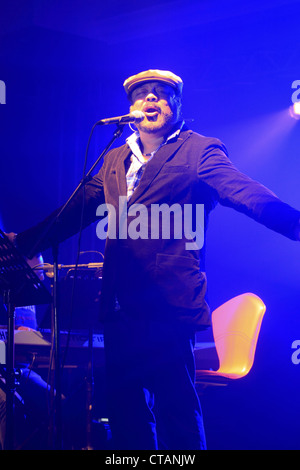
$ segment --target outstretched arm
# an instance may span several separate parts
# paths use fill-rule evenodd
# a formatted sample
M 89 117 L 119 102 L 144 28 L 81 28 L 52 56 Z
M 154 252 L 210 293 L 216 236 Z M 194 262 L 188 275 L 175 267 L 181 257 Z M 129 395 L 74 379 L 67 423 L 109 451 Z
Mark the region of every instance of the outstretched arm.
M 214 194 L 214 199 L 224 206 L 230 207 L 238 211 L 243 213 L 269 228 L 293 240 L 300 240 L 300 212 L 279 199 L 274 193 L 264 186 L 241 172 L 236 168 L 228 158 L 226 149 L 222 143 L 216 139 L 211 139 L 207 146 L 198 163 L 198 173 L 200 181 L 206 184 Z

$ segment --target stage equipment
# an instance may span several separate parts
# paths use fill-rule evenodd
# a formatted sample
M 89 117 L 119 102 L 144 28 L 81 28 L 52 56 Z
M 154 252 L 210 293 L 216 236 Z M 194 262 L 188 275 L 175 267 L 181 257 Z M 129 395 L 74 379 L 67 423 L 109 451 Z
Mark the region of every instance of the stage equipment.
M 93 450 L 92 437 L 94 382 L 94 354 L 95 338 L 94 333 L 101 330 L 101 326 L 99 322 L 100 308 L 100 299 L 102 283 L 102 272 L 103 262 L 99 263 L 93 263 L 73 265 L 62 265 L 57 267 L 65 272 L 59 281 L 59 298 L 60 312 L 63 313 L 60 317 L 60 329 L 65 332 L 64 336 L 66 339 L 62 359 L 62 367 L 64 367 L 72 361 L 74 362 L 74 341 L 76 332 L 84 333 L 86 350 L 87 354 L 85 355 L 86 375 L 85 379 L 86 387 L 86 450 Z M 99 346 L 103 348 L 103 336 L 101 341 L 99 334 L 95 343 Z M 83 363 L 83 357 L 79 361 Z
M 103 119 L 97 122 L 98 125 L 121 124 L 125 124 L 141 122 L 145 118 L 145 114 L 140 111 L 136 110 L 126 115 L 109 118 Z
M 5 448 L 12 451 L 14 444 L 14 399 L 16 384 L 14 354 L 15 307 L 46 304 L 51 302 L 51 295 L 43 284 L 36 275 L 22 256 L 4 233 L 0 229 L 0 292 L 7 310 L 7 329 L 6 354 L 5 367 L 3 373 L 5 379 L 6 399 L 6 439 Z

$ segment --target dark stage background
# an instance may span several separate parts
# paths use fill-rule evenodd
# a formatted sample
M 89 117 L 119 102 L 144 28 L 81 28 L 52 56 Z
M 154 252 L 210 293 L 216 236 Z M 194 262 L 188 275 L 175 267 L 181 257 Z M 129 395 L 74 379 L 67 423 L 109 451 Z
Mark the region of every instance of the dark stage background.
M 97 119 L 128 113 L 128 103 L 121 85 L 128 76 L 149 68 L 170 69 L 184 79 L 184 116 L 195 131 L 220 138 L 226 144 L 232 161 L 244 172 L 266 185 L 285 201 L 299 209 L 300 123 L 289 116 L 293 80 L 300 80 L 299 0 L 205 1 L 183 0 L 154 0 L 150 2 L 111 0 L 107 2 L 83 0 L 26 0 L 2 2 L 0 8 L 0 79 L 6 84 L 6 104 L 0 107 L 0 133 L 1 227 L 6 231 L 21 231 L 37 222 L 66 200 L 81 178 L 87 141 L 91 127 Z M 254 368 L 247 377 L 224 388 L 208 389 L 202 399 L 209 449 L 300 449 L 299 421 L 300 411 L 300 366 L 292 362 L 292 342 L 300 339 L 300 299 L 299 244 L 270 231 L 237 212 L 218 206 L 211 216 L 207 244 L 208 296 L 212 309 L 234 296 L 251 290 L 265 301 L 267 309 L 259 340 Z M 113 126 L 96 129 L 91 143 L 88 162 L 88 169 L 112 135 Z M 103 242 L 96 239 L 95 225 L 84 232 L 81 249 L 103 251 Z M 77 246 L 77 236 L 61 245 L 60 263 L 74 263 Z M 51 253 L 45 252 L 43 258 L 51 263 Z M 100 260 L 100 255 L 90 255 L 89 260 Z M 118 144 L 130 133 L 128 128 Z

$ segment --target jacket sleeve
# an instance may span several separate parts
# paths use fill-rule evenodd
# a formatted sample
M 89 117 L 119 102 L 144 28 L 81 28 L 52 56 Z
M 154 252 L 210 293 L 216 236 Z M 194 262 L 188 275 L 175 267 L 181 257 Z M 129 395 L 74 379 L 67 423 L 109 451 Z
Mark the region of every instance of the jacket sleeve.
M 57 209 L 44 220 L 36 225 L 20 233 L 16 237 L 16 245 L 24 256 L 31 257 L 38 253 L 58 244 L 77 233 L 80 229 L 81 221 L 83 229 L 96 220 L 96 210 L 99 205 L 105 202 L 103 186 L 104 163 L 98 174 L 93 177 L 85 186 L 78 191 L 74 198 L 62 213 L 58 219 L 56 218 L 62 208 Z
M 300 212 L 282 201 L 271 191 L 261 184 L 242 173 L 232 164 L 228 157 L 226 147 L 217 139 L 209 139 L 207 144 L 198 161 L 198 177 L 204 184 L 208 185 L 213 194 L 213 198 L 222 205 L 233 208 L 238 211 L 243 213 L 269 228 L 293 240 L 298 240 L 297 227 L 299 227 L 300 216 Z

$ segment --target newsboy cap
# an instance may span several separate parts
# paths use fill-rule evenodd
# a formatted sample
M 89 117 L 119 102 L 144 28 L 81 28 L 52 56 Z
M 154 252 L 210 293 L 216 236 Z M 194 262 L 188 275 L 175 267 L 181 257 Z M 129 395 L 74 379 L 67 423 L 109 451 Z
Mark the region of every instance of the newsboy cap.
M 128 96 L 129 96 L 135 88 L 143 83 L 151 81 L 159 81 L 169 85 L 173 87 L 180 96 L 182 94 L 183 82 L 181 78 L 173 73 L 169 71 L 160 70 L 154 69 L 149 69 L 151 70 L 144 71 L 130 77 L 124 81 L 123 86 Z

